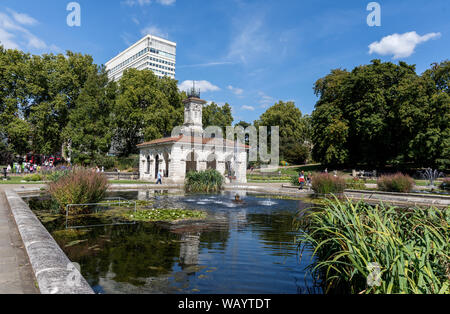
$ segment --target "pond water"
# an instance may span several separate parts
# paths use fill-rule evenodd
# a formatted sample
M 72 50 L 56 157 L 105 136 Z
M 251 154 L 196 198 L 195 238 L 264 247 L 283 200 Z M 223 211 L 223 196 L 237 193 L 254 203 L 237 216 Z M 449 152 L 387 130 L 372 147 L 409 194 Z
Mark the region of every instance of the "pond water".
M 312 206 L 299 200 L 282 200 L 239 192 L 244 203 L 238 204 L 232 202 L 235 193 L 225 193 L 214 195 L 159 195 L 149 191 L 145 192 L 131 191 L 109 194 L 110 197 L 123 197 L 130 200 L 154 200 L 154 208 L 176 208 L 197 209 L 206 211 L 209 217 L 207 221 L 174 226 L 149 223 L 140 223 L 86 228 L 77 231 L 73 238 L 62 237 L 58 234 L 64 229 L 64 218 L 53 220 L 41 219 L 71 261 L 80 263 L 82 274 L 96 292 L 109 294 L 126 293 L 242 294 L 277 294 L 322 293 L 304 269 L 311 263 L 311 252 L 304 252 L 300 262 L 295 239 L 299 234 L 291 225 L 298 211 Z M 37 206 L 30 202 L 32 208 Z

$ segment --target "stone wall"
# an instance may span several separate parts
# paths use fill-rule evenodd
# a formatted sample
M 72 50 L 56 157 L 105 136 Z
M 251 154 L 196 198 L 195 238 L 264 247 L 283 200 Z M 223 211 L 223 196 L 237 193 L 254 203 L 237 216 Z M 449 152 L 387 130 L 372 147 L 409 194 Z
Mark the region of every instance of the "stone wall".
M 94 292 L 87 282 L 71 262 L 50 234 L 18 194 L 11 190 L 6 190 L 5 194 L 18 228 L 20 234 L 38 283 L 41 294 L 93 294 Z

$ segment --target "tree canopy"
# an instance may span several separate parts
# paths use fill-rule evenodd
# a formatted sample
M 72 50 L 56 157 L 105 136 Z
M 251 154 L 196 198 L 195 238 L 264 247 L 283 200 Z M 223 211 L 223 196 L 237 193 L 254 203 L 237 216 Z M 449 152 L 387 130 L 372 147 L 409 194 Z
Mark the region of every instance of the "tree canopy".
M 280 159 L 297 164 L 303 163 L 308 159 L 309 155 L 308 143 L 310 140 L 310 129 L 309 116 L 303 116 L 300 110 L 296 107 L 294 102 L 286 102 L 280 101 L 271 107 L 254 123 L 257 128 L 264 126 L 268 127 L 269 133 L 270 135 L 270 127 L 275 126 L 279 126 L 280 144 Z
M 318 80 L 314 87 L 316 95 L 320 97 L 312 116 L 312 137 L 314 145 L 313 153 L 314 159 L 326 164 L 341 165 L 351 165 L 364 164 L 378 166 L 389 164 L 398 164 L 413 163 L 420 166 L 448 168 L 450 160 L 450 144 L 449 139 L 450 125 L 449 76 L 450 65 L 448 61 L 437 64 L 421 75 L 417 75 L 414 66 L 401 62 L 397 65 L 390 62 L 383 63 L 379 60 L 373 60 L 371 64 L 357 67 L 351 72 L 339 69 L 334 70 L 328 75 Z

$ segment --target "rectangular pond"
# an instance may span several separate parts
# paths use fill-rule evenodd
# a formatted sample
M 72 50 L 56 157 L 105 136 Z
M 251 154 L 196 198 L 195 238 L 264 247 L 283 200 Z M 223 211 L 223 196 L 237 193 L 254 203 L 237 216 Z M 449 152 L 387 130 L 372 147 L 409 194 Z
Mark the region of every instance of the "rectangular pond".
M 131 200 L 151 200 L 153 208 L 178 208 L 202 210 L 208 213 L 208 220 L 173 225 L 169 224 L 138 222 L 131 224 L 90 227 L 65 230 L 65 218 L 50 215 L 51 204 L 36 198 L 25 199 L 72 262 L 80 263 L 82 274 L 96 293 L 116 294 L 123 293 L 138 294 L 142 293 L 225 294 L 279 294 L 322 293 L 305 269 L 311 262 L 311 252 L 305 251 L 300 263 L 295 239 L 300 233 L 293 228 L 293 222 L 298 211 L 312 206 L 299 200 L 281 200 L 259 195 L 240 192 L 242 203 L 233 202 L 235 193 L 200 195 L 178 195 L 156 194 L 152 191 L 110 192 L 109 197 L 121 197 Z M 76 222 L 79 224 L 92 225 L 109 224 L 100 218 L 90 220 Z

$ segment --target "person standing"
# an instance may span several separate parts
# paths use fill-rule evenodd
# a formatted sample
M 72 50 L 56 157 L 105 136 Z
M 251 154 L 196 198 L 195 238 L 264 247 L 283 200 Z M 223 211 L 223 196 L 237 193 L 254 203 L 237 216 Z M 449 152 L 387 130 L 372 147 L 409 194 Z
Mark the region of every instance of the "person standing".
M 160 170 L 157 175 L 157 180 L 156 184 L 161 184 L 162 186 L 162 177 L 161 170 Z

